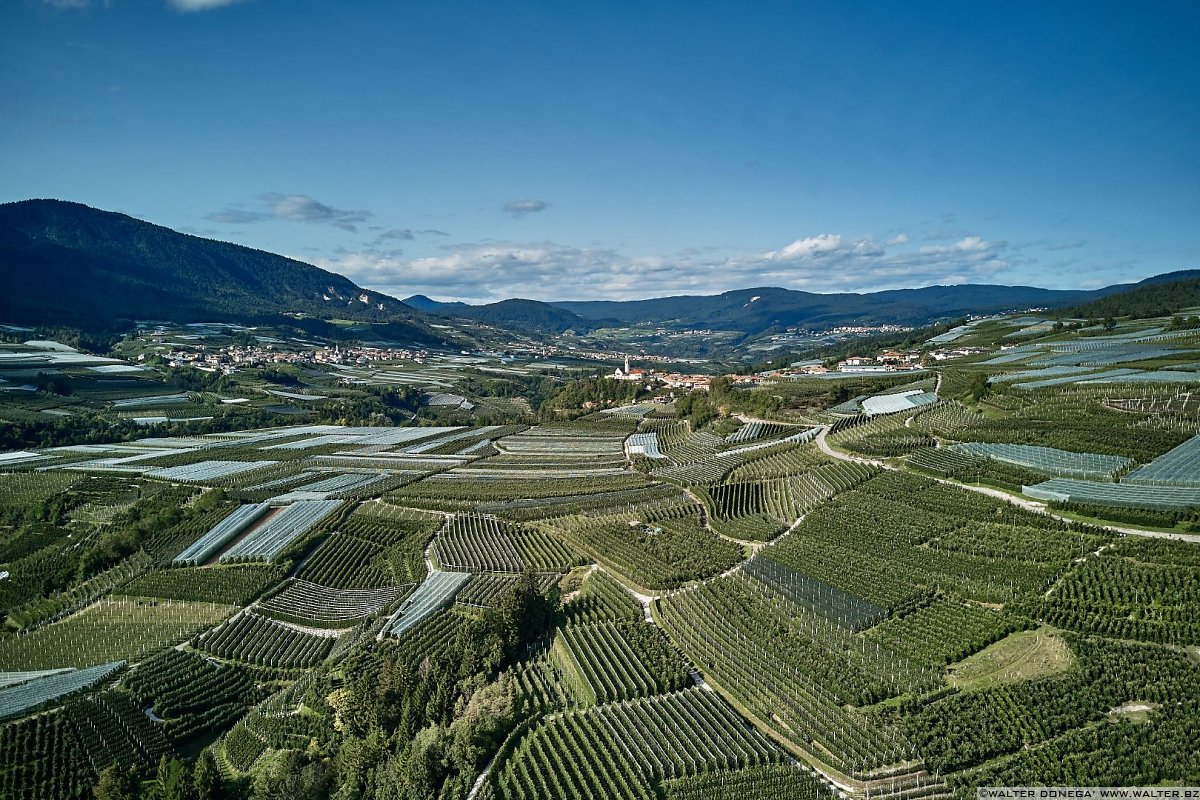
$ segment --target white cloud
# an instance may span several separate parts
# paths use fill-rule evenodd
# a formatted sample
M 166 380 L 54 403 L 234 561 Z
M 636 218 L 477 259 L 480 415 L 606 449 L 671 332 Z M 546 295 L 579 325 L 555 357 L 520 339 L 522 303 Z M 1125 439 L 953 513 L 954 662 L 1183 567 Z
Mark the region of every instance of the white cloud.
M 920 248 L 920 252 L 927 254 L 956 254 L 987 253 L 994 245 L 977 236 L 967 236 L 951 245 L 943 246 L 927 246 Z
M 167 4 L 177 11 L 186 13 L 210 10 L 235 5 L 245 0 L 167 0 Z
M 954 247 L 963 252 L 972 252 L 985 251 L 992 247 L 990 243 L 977 236 L 968 236 L 956 243 Z
M 823 234 L 818 236 L 795 240 L 779 251 L 772 251 L 766 256 L 773 259 L 788 260 L 798 258 L 817 257 L 823 254 L 836 252 L 842 244 L 840 235 Z
M 674 294 L 712 294 L 738 288 L 774 286 L 812 291 L 861 291 L 970 282 L 995 282 L 1017 256 L 1004 242 L 992 243 L 971 235 L 952 245 L 912 250 L 871 238 L 847 239 L 835 233 L 799 238 L 777 250 L 731 257 L 709 250 L 689 250 L 680 254 L 631 256 L 603 247 L 578 247 L 550 242 L 489 241 L 442 246 L 434 255 L 405 259 L 394 253 L 360 251 L 317 262 L 321 266 L 346 275 L 363 286 L 402 297 L 418 293 L 483 303 L 518 296 L 546 300 L 585 299 L 636 299 Z
M 247 0 L 165 0 L 167 6 L 179 12 L 187 13 L 211 10 L 226 7 L 245 2 Z M 111 7 L 111 0 L 40 0 L 41 4 L 47 7 L 62 10 L 86 9 L 94 6 Z

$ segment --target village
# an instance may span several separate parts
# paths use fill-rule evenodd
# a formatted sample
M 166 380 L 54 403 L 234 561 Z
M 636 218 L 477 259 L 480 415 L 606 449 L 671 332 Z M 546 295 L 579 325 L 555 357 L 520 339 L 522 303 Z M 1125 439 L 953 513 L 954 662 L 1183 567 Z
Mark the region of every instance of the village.
M 191 367 L 208 373 L 230 375 L 242 370 L 281 365 L 347 367 L 367 367 L 404 362 L 419 364 L 436 362 L 446 354 L 421 348 L 379 344 L 371 345 L 357 344 L 298 347 L 263 336 L 255 336 L 253 342 L 243 341 L 217 347 L 197 341 L 193 343 L 170 342 L 156 336 L 151 340 L 158 344 L 170 344 L 172 348 L 164 352 L 138 354 L 137 361 L 144 363 L 150 358 L 172 368 Z M 475 352 L 461 351 L 461 357 L 492 358 L 505 362 L 523 358 L 542 359 L 564 356 L 568 358 L 611 362 L 623 358 L 623 364 L 604 376 L 614 380 L 643 382 L 649 387 L 687 390 L 709 390 L 714 373 L 677 371 L 709 363 L 703 359 L 674 357 L 643 353 L 636 356 L 643 366 L 633 366 L 628 354 L 550 345 L 531 346 L 514 343 L 502 351 Z M 813 377 L 829 377 L 891 373 L 918 372 L 937 362 L 987 352 L 982 348 L 945 346 L 932 349 L 885 350 L 868 356 L 852 356 L 834 362 L 818 360 L 796 361 L 785 367 L 759 372 L 720 373 L 739 386 L 755 386 L 765 382 Z
M 278 364 L 311 365 L 364 366 L 378 362 L 405 360 L 420 364 L 430 355 L 427 350 L 360 346 L 326 346 L 311 350 L 276 349 L 273 343 L 253 345 L 232 345 L 212 351 L 203 345 L 192 345 L 187 349 L 172 350 L 160 356 L 165 364 L 174 368 L 189 366 L 208 372 L 219 372 L 227 375 L 236 373 L 240 369 L 257 368 Z M 146 361 L 146 354 L 140 354 L 137 360 Z
M 941 348 L 928 351 L 884 351 L 874 355 L 849 357 L 832 364 L 818 360 L 795 362 L 788 367 L 751 374 L 725 374 L 736 386 L 755 386 L 766 382 L 817 376 L 834 377 L 842 375 L 917 372 L 924 371 L 930 363 L 989 352 L 987 348 L 969 347 Z M 627 355 L 623 367 L 618 367 L 607 377 L 613 380 L 642 382 L 650 386 L 656 385 L 673 389 L 708 390 L 714 375 L 665 372 L 632 366 Z

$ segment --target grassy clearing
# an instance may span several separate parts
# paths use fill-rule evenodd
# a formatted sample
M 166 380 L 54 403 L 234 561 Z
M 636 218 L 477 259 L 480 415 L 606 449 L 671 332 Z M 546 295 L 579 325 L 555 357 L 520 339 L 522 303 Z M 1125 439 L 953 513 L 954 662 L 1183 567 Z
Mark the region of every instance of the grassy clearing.
M 1159 708 L 1161 704 L 1145 701 L 1133 701 L 1114 708 L 1109 711 L 1107 717 L 1109 722 L 1117 722 L 1121 720 L 1137 723 L 1146 723 L 1150 722 L 1152 714 Z
M 948 668 L 947 681 L 952 685 L 964 690 L 978 690 L 1057 674 L 1067 671 L 1073 663 L 1071 652 L 1057 632 L 1047 627 L 1014 633 Z

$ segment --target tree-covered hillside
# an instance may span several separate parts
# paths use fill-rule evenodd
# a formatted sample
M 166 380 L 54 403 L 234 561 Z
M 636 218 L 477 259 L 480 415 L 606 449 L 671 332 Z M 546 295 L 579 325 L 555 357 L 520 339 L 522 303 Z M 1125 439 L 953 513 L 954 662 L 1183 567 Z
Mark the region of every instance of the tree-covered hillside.
M 1171 273 L 1143 281 L 1130 290 L 1116 294 L 1063 310 L 1063 316 L 1093 319 L 1126 316 L 1141 318 L 1171 315 L 1184 310 L 1200 307 L 1200 271 L 1192 270 Z
M 1056 307 L 1104 296 L 1125 287 L 1110 287 L 1089 292 L 1077 290 L 1066 291 L 1016 286 L 971 285 L 939 286 L 865 293 L 815 293 L 768 287 L 736 290 L 710 296 L 680 296 L 631 301 L 557 302 L 553 304 L 590 320 L 612 319 L 624 324 L 650 323 L 686 328 L 707 328 L 738 331 L 753 334 L 779 328 L 796 327 L 826 328 L 842 325 L 897 325 L 918 326 L 957 316 L 1041 307 Z
M 417 313 L 391 297 L 360 288 L 347 278 L 298 261 L 242 246 L 187 235 L 122 214 L 98 210 L 81 204 L 52 200 L 31 200 L 0 205 L 0 272 L 6 289 L 0 295 L 0 320 L 22 324 L 56 323 L 89 327 L 111 325 L 115 319 L 198 320 L 252 320 L 285 313 L 381 321 L 409 321 L 414 336 L 428 334 Z
M 418 310 L 441 316 L 470 319 L 524 332 L 539 333 L 560 333 L 570 330 L 580 333 L 587 332 L 601 325 L 595 321 L 586 319 L 572 312 L 548 303 L 528 299 L 514 298 L 477 306 L 459 302 L 446 303 L 435 301 L 421 294 L 404 299 L 405 304 Z

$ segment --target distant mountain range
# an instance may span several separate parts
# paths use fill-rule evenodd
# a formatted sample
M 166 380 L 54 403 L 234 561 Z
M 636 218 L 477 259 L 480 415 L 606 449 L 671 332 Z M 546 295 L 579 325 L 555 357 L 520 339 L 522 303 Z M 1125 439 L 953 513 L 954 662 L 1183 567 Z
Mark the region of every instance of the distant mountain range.
M 682 296 L 623 302 L 603 301 L 555 302 L 554 306 L 571 311 L 588 320 L 615 319 L 624 324 L 647 323 L 677 328 L 709 328 L 755 334 L 779 327 L 827 328 L 844 325 L 921 325 L 940 318 L 952 318 L 972 313 L 982 313 L 1038 307 L 1058 307 L 1094 299 L 1119 290 L 1118 286 L 1096 291 L 1061 291 L 1022 286 L 956 285 L 862 293 L 822 294 L 771 287 L 734 290 L 713 296 Z
M 965 315 L 1037 308 L 1058 309 L 1070 306 L 1081 308 L 1131 290 L 1199 277 L 1200 271 L 1185 271 L 1156 276 L 1136 284 L 1119 284 L 1095 290 L 1053 290 L 1024 286 L 972 285 L 938 286 L 864 293 L 822 294 L 771 287 L 733 290 L 717 295 L 677 296 L 631 301 L 556 301 L 508 300 L 489 304 L 441 303 L 420 295 L 404 299 L 405 303 L 426 312 L 449 317 L 480 320 L 491 324 L 544 333 L 586 332 L 596 328 L 645 324 L 674 329 L 713 329 L 753 335 L 794 327 L 821 329 L 851 325 L 873 326 L 886 325 L 921 326 L 940 319 L 951 319 Z
M 460 302 L 437 302 L 421 294 L 403 299 L 404 304 L 424 312 L 441 316 L 469 319 L 525 332 L 542 334 L 559 333 L 571 330 L 581 334 L 601 326 L 597 321 L 587 319 L 569 310 L 544 302 L 525 299 L 509 299 L 489 304 L 471 305 Z M 604 320 L 612 324 L 620 324 L 615 320 Z
M 538 301 L 518 298 L 482 305 L 437 302 L 420 294 L 401 300 L 360 287 L 342 276 L 293 259 L 238 245 L 187 235 L 122 214 L 59 200 L 30 200 L 0 205 L 0 322 L 23 324 L 60 324 L 87 327 L 108 326 L 120 319 L 183 321 L 266 321 L 285 313 L 319 318 L 391 323 L 391 333 L 434 342 L 440 336 L 430 325 L 436 316 L 470 320 L 531 335 L 589 331 L 598 327 L 646 324 L 674 329 L 732 330 L 750 336 L 788 327 L 827 328 L 842 325 L 919 325 L 969 314 L 1032 308 L 1108 309 L 1161 307 L 1171 314 L 1170 300 L 1194 296 L 1187 291 L 1163 290 L 1163 284 L 1200 279 L 1199 271 L 1162 274 L 1137 284 L 1123 284 L 1086 292 L 987 285 L 940 286 L 869 293 L 820 294 L 771 287 L 735 290 L 712 296 L 680 296 L 632 301 Z M 1137 291 L 1133 305 L 1107 301 L 1130 289 Z

